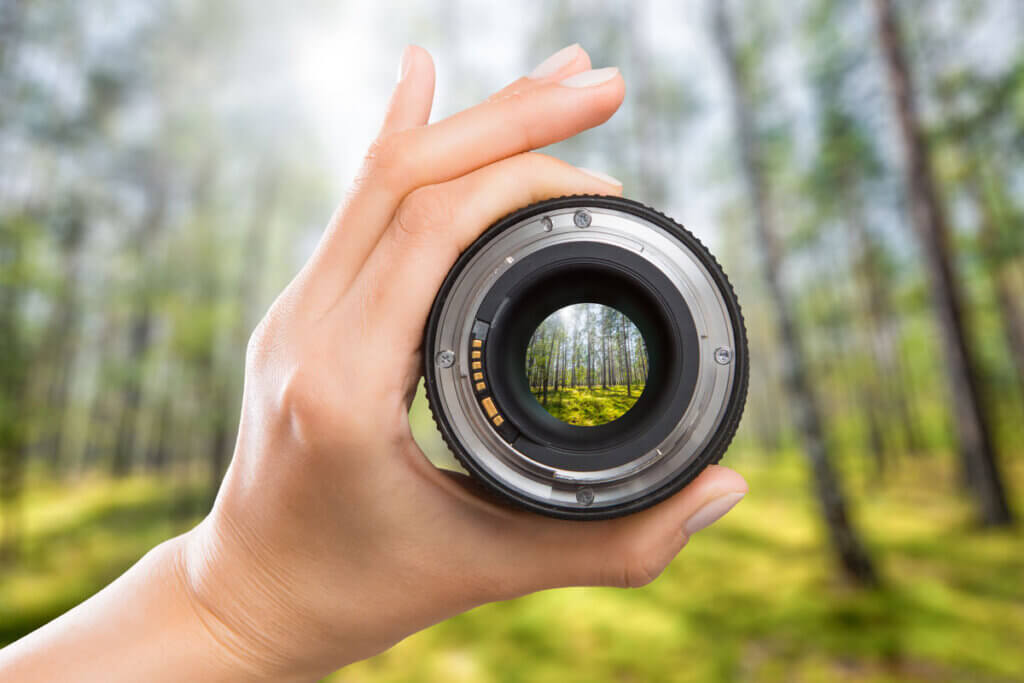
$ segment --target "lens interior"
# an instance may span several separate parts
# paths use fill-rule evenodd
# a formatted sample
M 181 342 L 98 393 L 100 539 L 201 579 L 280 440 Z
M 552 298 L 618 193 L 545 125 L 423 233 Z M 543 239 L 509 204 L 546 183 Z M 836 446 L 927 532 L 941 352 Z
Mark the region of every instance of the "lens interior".
M 621 417 L 632 408 L 644 391 L 649 367 L 647 345 L 640 331 L 630 318 L 615 308 L 595 303 L 578 303 L 561 308 L 545 318 L 532 334 L 526 352 L 525 366 L 527 383 L 534 398 L 550 415 L 570 425 L 590 427 L 605 424 Z

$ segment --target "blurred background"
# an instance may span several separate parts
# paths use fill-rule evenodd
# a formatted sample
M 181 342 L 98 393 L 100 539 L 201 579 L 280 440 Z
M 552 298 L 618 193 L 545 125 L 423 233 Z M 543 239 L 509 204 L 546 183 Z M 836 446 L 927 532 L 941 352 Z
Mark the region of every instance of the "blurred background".
M 618 65 L 627 80 L 627 100 L 609 123 L 549 150 L 572 163 L 605 171 L 623 180 L 626 195 L 664 210 L 688 226 L 717 254 L 737 289 L 749 327 L 753 368 L 747 413 L 725 461 L 749 478 L 752 493 L 724 522 L 699 535 L 655 583 L 641 590 L 566 589 L 483 607 L 409 638 L 390 651 L 334 675 L 337 681 L 1021 680 L 1024 676 L 1024 535 L 1015 521 L 1024 511 L 1024 5 L 1016 0 L 799 0 L 474 3 L 458 0 L 410 3 L 72 0 L 1 0 L 0 5 L 0 644 L 12 641 L 91 595 L 160 541 L 190 527 L 206 512 L 232 450 L 241 393 L 243 352 L 250 330 L 312 249 L 377 128 L 406 42 L 430 49 L 439 68 L 434 120 L 473 104 L 567 44 L 581 42 L 597 66 Z M 451 466 L 420 397 L 410 415 L 417 438 L 435 463 Z

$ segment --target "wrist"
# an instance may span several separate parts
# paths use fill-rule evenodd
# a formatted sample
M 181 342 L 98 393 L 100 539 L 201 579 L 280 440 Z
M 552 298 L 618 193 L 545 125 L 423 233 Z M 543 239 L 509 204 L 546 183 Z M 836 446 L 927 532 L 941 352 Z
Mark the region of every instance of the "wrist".
M 165 542 L 150 551 L 118 579 L 85 602 L 3 650 L 0 659 L 0 680 L 57 680 L 66 678 L 68 664 L 73 662 L 76 681 L 159 681 L 184 680 L 231 681 L 257 678 L 250 662 L 229 647 L 230 640 L 221 640 L 195 600 L 187 579 L 184 549 L 188 544 L 190 533 Z
M 195 622 L 201 629 L 206 648 L 218 667 L 243 680 L 312 680 L 319 677 L 316 672 L 306 672 L 299 664 L 301 657 L 293 645 L 296 633 L 290 615 L 286 614 L 287 598 L 280 592 L 267 585 L 263 573 L 263 567 L 233 533 L 223 531 L 220 519 L 215 527 L 212 515 L 191 531 L 176 539 L 173 561 L 184 602 L 195 617 Z

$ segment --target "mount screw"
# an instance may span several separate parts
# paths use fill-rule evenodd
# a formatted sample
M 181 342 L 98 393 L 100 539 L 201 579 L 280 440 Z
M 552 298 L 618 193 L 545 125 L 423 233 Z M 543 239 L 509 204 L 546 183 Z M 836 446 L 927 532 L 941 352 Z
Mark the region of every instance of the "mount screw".
M 721 365 L 727 365 L 731 363 L 733 355 L 732 350 L 727 347 L 718 347 L 713 354 L 716 362 Z
M 576 493 L 576 497 L 578 502 L 583 505 L 588 506 L 592 504 L 594 500 L 594 491 L 590 488 L 581 488 Z
M 545 232 L 551 232 L 553 228 L 553 222 L 549 217 L 545 216 L 541 220 L 541 224 Z
M 439 352 L 436 356 L 436 362 L 439 367 L 444 368 L 451 368 L 455 361 L 455 353 L 451 350 L 446 350 Z
M 586 228 L 591 225 L 592 219 L 590 212 L 584 209 L 576 212 L 573 219 L 575 225 L 580 228 Z

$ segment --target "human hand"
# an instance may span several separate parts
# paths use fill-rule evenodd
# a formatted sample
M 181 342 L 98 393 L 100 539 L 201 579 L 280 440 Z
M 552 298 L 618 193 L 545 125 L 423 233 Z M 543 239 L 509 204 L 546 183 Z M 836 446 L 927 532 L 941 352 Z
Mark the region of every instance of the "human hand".
M 747 490 L 743 478 L 725 467 L 711 466 L 683 491 L 653 508 L 628 517 L 600 522 L 574 522 L 547 518 L 488 502 L 430 463 L 412 440 L 407 412 L 421 373 L 421 337 L 434 295 L 458 256 L 492 221 L 525 204 L 568 193 L 617 194 L 622 187 L 608 178 L 531 151 L 607 121 L 623 100 L 624 82 L 615 69 L 591 70 L 587 53 L 573 45 L 477 106 L 428 126 L 435 74 L 429 54 L 417 47 L 407 48 L 384 124 L 349 195 L 332 219 L 311 259 L 275 302 L 253 335 L 247 353 L 244 399 L 236 451 L 211 514 L 176 546 L 184 586 L 226 666 L 253 678 L 312 678 L 386 649 L 409 634 L 477 605 L 552 587 L 575 585 L 641 586 L 655 578 L 695 532 L 729 510 Z

